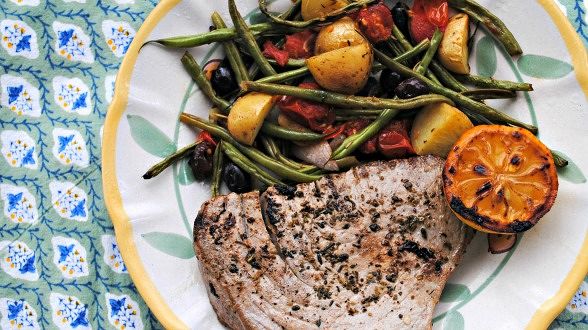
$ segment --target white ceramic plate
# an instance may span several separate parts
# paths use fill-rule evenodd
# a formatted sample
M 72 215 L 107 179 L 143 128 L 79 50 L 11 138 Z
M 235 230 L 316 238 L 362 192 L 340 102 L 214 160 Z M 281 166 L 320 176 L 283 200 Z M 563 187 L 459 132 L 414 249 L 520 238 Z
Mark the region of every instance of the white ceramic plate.
M 491 103 L 520 119 L 540 125 L 542 141 L 565 154 L 576 163 L 562 174 L 559 194 L 554 208 L 534 229 L 524 235 L 517 247 L 507 254 L 493 255 L 486 252 L 485 235 L 478 235 L 469 248 L 462 264 L 451 278 L 446 294 L 436 310 L 435 327 L 449 329 L 471 328 L 518 329 L 526 325 L 546 327 L 567 303 L 588 269 L 588 244 L 584 243 L 588 225 L 585 216 L 588 212 L 588 187 L 579 169 L 588 169 L 588 102 L 588 61 L 584 47 L 552 0 L 484 1 L 480 2 L 502 18 L 518 38 L 527 55 L 518 60 L 505 57 L 492 40 L 479 32 L 471 63 L 474 71 L 490 74 L 499 79 L 524 80 L 533 83 L 536 92 L 522 95 L 515 101 Z M 183 111 L 205 116 L 209 105 L 180 65 L 181 52 L 154 46 L 145 47 L 137 53 L 143 41 L 165 37 L 192 34 L 208 30 L 210 13 L 216 9 L 230 22 L 224 1 L 191 1 L 163 0 L 149 17 L 135 38 L 119 73 L 115 99 L 107 117 L 104 133 L 103 177 L 107 206 L 114 222 L 122 254 L 132 278 L 147 303 L 164 326 L 171 329 L 188 328 L 210 329 L 221 328 L 209 303 L 192 249 L 192 224 L 201 203 L 209 197 L 209 185 L 192 182 L 184 164 L 175 166 L 155 179 L 146 182 L 141 177 L 147 168 L 178 148 L 194 140 L 195 134 L 192 130 L 178 123 L 178 114 Z M 192 54 L 203 63 L 213 55 L 210 46 L 191 50 Z M 257 1 L 238 1 L 241 13 L 251 13 L 256 7 Z

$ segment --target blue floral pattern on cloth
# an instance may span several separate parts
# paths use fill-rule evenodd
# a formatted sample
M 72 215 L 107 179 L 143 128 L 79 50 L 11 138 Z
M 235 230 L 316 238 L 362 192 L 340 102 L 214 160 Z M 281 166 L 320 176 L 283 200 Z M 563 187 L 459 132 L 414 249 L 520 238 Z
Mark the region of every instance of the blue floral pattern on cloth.
M 4 205 L 3 211 L 6 218 L 15 223 L 25 223 L 32 224 L 38 222 L 38 211 L 35 197 L 29 192 L 27 188 L 15 186 L 8 184 L 0 184 L 0 197 L 3 201 Z
M 136 302 L 126 295 L 119 296 L 111 294 L 106 294 L 105 296 L 108 308 L 109 322 L 117 329 L 121 330 L 128 329 L 143 329 L 143 323 L 140 315 L 140 311 Z
M 111 50 L 117 57 L 121 57 L 125 55 L 135 35 L 135 30 L 127 23 L 123 21 L 119 21 L 105 20 L 102 24 L 102 30 L 106 40 L 106 42 Z
M 39 90 L 31 85 L 28 81 L 21 77 L 9 75 L 2 75 L 0 78 L 0 87 L 2 90 L 1 105 L 19 116 L 23 115 L 33 117 L 39 117 L 41 114 L 40 99 Z
M 88 314 L 88 306 L 78 299 L 77 297 L 58 293 L 51 293 L 50 298 L 50 302 L 53 313 L 53 323 L 58 328 L 64 330 L 88 330 L 92 328 L 89 321 Z
M 36 31 L 23 21 L 21 21 L 7 19 L 0 22 L 0 32 L 2 36 L 1 44 L 8 53 L 13 56 L 22 56 L 26 58 L 33 59 L 37 58 L 39 54 Z
M 119 248 L 114 236 L 110 235 L 104 235 L 101 239 L 104 252 L 104 261 L 114 272 L 119 273 L 127 273 L 127 269 L 121 256 Z
M 1 251 L 3 251 L 2 260 L 0 261 L 1 267 L 5 273 L 15 278 L 31 281 L 36 281 L 39 277 L 36 265 L 36 258 L 35 251 L 28 246 L 24 242 L 16 241 L 9 243 L 5 241 L 0 242 Z
M 37 319 L 37 313 L 31 305 L 23 299 L 16 299 L 0 298 L 0 314 L 2 318 L 0 320 L 0 328 L 8 330 L 33 330 L 40 329 Z
M 89 87 L 79 78 L 69 78 L 58 76 L 54 78 L 52 83 L 53 87 L 55 103 L 59 105 L 64 111 L 81 115 L 87 115 L 91 113 L 92 109 L 92 104 Z
M 24 167 L 30 169 L 37 169 L 38 164 L 35 141 L 24 131 L 19 131 L 5 130 L 0 133 L 0 141 L 2 144 L 1 151 L 7 163 L 12 167 Z
M 49 184 L 51 192 L 51 198 L 53 207 L 60 217 L 71 220 L 80 221 L 88 221 L 87 195 L 86 192 L 72 183 L 70 182 L 64 182 L 54 181 Z
M 58 269 L 60 270 L 64 278 L 75 278 L 89 275 L 89 270 L 87 260 L 87 254 L 85 249 L 77 240 L 69 238 L 57 236 L 57 237 L 52 238 L 52 243 L 54 254 L 53 260 Z
M 68 24 L 57 21 L 53 22 L 53 29 L 56 36 L 55 47 L 56 50 L 59 55 L 71 61 L 79 61 L 87 63 L 94 63 L 94 56 L 92 51 L 90 48 L 90 39 L 80 27 L 72 24 Z
M 53 133 L 54 142 L 53 153 L 54 157 L 60 162 L 65 165 L 76 165 L 82 167 L 88 166 L 89 160 L 89 156 L 86 147 L 86 142 L 79 131 L 57 128 L 52 131 Z

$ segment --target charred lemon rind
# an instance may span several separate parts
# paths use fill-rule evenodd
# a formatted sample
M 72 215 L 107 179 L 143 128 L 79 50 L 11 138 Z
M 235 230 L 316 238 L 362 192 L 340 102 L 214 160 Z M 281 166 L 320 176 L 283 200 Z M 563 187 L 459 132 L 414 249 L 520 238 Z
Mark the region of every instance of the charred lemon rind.
M 550 150 L 531 133 L 523 129 L 498 125 L 482 125 L 470 129 L 461 136 L 449 153 L 442 175 L 445 197 L 456 217 L 469 226 L 479 231 L 496 234 L 517 234 L 531 229 L 551 208 L 557 196 L 558 186 L 557 172 Z

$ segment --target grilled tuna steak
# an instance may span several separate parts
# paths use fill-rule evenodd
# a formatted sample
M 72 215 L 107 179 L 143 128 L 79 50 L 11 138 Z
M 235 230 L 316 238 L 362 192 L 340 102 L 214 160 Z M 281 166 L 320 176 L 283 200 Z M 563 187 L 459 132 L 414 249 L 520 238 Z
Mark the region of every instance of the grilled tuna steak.
M 204 204 L 196 220 L 194 231 L 196 253 L 205 279 L 209 284 L 209 297 L 220 321 L 231 329 L 310 329 L 314 328 L 349 329 L 360 327 L 371 329 L 430 329 L 433 312 L 448 277 L 459 261 L 471 236 L 469 230 L 452 215 L 442 197 L 441 174 L 443 160 L 433 157 L 417 157 L 412 159 L 377 162 L 355 168 L 345 173 L 328 176 L 314 183 L 299 185 L 290 189 L 269 188 L 261 197 L 255 192 L 242 195 L 233 194 L 215 198 Z

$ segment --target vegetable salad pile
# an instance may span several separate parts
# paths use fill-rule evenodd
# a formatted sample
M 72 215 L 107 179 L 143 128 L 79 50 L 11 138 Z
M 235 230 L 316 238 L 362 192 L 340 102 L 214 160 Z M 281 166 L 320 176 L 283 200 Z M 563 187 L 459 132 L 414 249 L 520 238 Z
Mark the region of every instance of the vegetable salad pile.
M 325 174 L 342 171 L 369 160 L 401 158 L 428 154 L 447 157 L 463 134 L 478 125 L 517 128 L 536 134 L 538 128 L 513 118 L 485 103 L 487 99 L 515 98 L 518 91 L 533 91 L 531 84 L 497 80 L 470 74 L 468 45 L 478 27 L 485 27 L 513 57 L 522 54 L 521 47 L 501 20 L 473 0 L 414 0 L 411 8 L 401 1 L 392 7 L 375 0 L 299 0 L 285 13 L 273 13 L 266 0 L 259 0 L 259 10 L 266 16 L 266 22 L 250 25 L 246 23 L 233 0 L 227 0 L 233 27 L 229 27 L 218 13 L 213 13 L 211 31 L 207 33 L 149 41 L 169 48 L 188 48 L 218 42 L 224 46 L 226 58 L 211 60 L 202 68 L 188 51 L 183 55 L 182 62 L 186 70 L 213 105 L 206 120 L 184 112 L 180 118 L 182 122 L 201 130 L 197 140 L 153 167 L 144 175 L 146 179 L 154 177 L 175 161 L 186 156 L 197 180 L 211 179 L 212 195 L 217 196 L 222 181 L 235 193 L 271 186 L 315 181 Z M 559 166 L 565 166 L 567 162 L 548 153 L 546 157 Z

